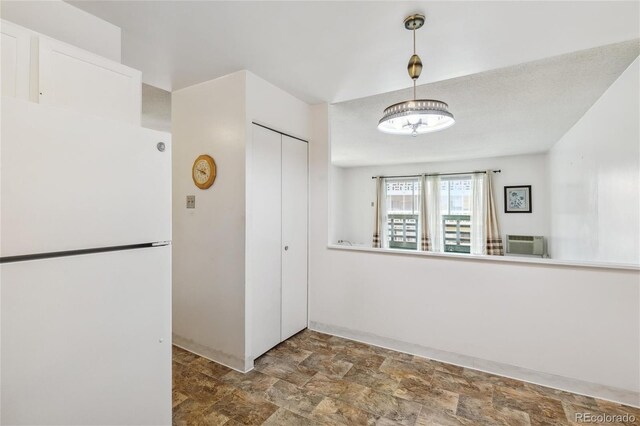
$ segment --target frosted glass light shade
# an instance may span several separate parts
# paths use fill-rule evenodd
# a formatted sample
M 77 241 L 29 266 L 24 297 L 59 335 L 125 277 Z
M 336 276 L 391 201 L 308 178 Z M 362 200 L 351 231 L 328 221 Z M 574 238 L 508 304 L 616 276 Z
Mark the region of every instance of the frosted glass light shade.
M 438 131 L 452 126 L 455 122 L 454 116 L 448 110 L 448 105 L 442 101 L 433 100 L 419 99 L 398 103 L 390 106 L 384 110 L 384 114 L 378 125 L 378 129 L 385 133 L 400 135 L 411 135 L 416 136 L 420 134 Z

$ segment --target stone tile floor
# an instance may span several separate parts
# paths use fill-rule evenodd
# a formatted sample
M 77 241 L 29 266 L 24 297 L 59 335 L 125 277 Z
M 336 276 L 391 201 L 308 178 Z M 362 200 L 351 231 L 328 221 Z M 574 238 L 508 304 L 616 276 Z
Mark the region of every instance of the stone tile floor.
M 355 425 L 576 425 L 576 413 L 634 415 L 636 420 L 630 423 L 606 423 L 640 425 L 640 410 L 608 402 L 434 361 L 308 330 L 304 330 L 257 359 L 253 371 L 243 374 L 176 347 L 173 351 L 173 419 L 174 425 Z

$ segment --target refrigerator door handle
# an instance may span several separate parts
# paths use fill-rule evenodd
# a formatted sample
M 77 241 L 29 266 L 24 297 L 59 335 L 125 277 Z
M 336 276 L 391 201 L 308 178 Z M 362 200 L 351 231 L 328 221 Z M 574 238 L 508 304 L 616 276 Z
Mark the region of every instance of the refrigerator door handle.
M 35 260 L 66 257 L 91 254 L 137 249 L 167 245 L 171 243 L 166 241 L 159 243 L 144 243 L 119 246 L 114 246 L 100 247 L 85 249 L 76 249 L 54 252 L 49 252 L 29 254 L 10 256 L 0 257 L 0 264 Z

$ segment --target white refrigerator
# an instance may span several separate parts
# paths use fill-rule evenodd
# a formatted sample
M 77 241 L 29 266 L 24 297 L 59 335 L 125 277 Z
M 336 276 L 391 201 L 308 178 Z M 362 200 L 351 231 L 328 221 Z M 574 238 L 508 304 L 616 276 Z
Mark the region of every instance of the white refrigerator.
M 100 424 L 171 424 L 171 142 L 169 134 L 67 110 L 9 98 L 2 98 L 0 130 L 0 298 L 1 312 L 0 357 L 1 424 Z

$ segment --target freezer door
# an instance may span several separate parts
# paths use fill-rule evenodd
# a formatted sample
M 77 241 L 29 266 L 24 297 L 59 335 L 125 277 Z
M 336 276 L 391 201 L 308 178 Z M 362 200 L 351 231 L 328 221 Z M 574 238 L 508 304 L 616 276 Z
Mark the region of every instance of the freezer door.
M 171 423 L 171 325 L 170 246 L 11 263 L 0 264 L 1 332 L 1 424 L 30 424 L 91 425 L 102 424 L 123 425 L 167 425 Z
M 3 98 L 1 112 L 0 172 L 2 201 L 0 206 L 1 238 L 0 257 L 135 244 L 171 240 L 171 145 L 170 134 L 143 128 L 125 123 L 9 98 Z M 164 143 L 164 151 L 158 149 L 158 143 Z

